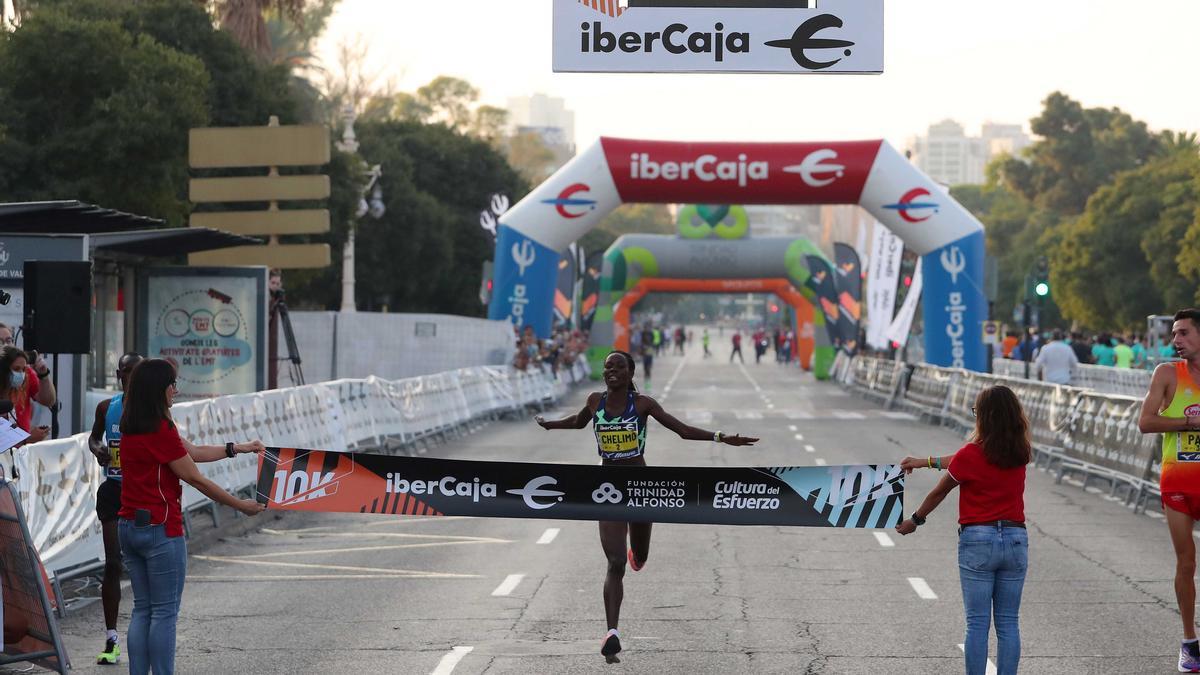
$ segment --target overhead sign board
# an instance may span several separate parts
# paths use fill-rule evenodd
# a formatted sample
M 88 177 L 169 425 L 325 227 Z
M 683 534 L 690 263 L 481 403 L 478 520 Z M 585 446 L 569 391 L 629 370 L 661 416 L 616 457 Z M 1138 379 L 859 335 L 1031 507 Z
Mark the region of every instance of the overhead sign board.
M 660 6 L 667 3 L 631 3 L 627 7 L 615 0 L 554 0 L 553 69 L 557 72 L 710 72 L 791 73 L 883 73 L 883 0 L 820 0 L 815 7 L 778 7 L 786 3 L 704 2 L 700 7 Z

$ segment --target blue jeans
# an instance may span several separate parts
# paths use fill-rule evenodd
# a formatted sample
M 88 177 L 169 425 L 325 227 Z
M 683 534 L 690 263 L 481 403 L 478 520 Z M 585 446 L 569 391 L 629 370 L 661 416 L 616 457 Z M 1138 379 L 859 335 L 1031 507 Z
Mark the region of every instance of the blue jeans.
M 164 525 L 135 526 L 131 520 L 120 518 L 118 532 L 124 563 L 129 575 L 134 596 L 134 602 L 127 640 L 130 675 L 144 675 L 152 672 L 156 675 L 171 675 L 174 671 L 177 620 L 186 574 L 186 542 L 184 537 L 167 537 Z
M 999 675 L 1016 674 L 1020 655 L 1019 609 L 1028 563 L 1028 534 L 1024 528 L 988 526 L 971 526 L 961 531 L 958 549 L 960 574 L 966 620 L 965 653 L 967 675 L 983 675 L 986 671 L 990 620 L 994 616 L 998 643 L 997 670 Z

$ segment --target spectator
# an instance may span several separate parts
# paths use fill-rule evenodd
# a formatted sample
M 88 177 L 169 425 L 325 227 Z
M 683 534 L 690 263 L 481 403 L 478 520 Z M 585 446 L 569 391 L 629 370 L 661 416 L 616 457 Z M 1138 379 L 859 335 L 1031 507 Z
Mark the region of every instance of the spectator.
M 1012 353 L 1018 344 L 1019 343 L 1019 339 L 1016 333 L 1007 333 L 1004 338 L 1002 344 L 1002 355 L 1006 358 L 1013 358 Z
M 1067 385 L 1071 384 L 1078 361 L 1075 351 L 1064 341 L 1064 335 L 1062 331 L 1057 330 L 1053 332 L 1052 341 L 1041 349 L 1036 359 L 1036 364 L 1043 380 L 1056 384 Z
M 5 346 L 15 346 L 14 334 L 11 328 L 5 324 L 0 323 L 0 347 Z
M 1076 356 L 1078 363 L 1083 364 L 1088 364 L 1092 363 L 1092 354 L 1091 347 L 1084 338 L 1081 333 L 1076 332 L 1072 334 L 1071 346 Z
M 29 363 L 29 355 L 15 346 L 7 345 L 0 348 L 0 399 L 6 398 L 12 401 L 14 408 L 14 416 L 18 427 L 30 434 L 28 443 L 35 443 L 44 440 L 49 434 L 49 428 L 44 426 L 31 428 L 34 400 L 44 406 L 51 407 L 56 403 L 56 391 L 50 378 L 51 372 L 39 354 L 31 367 Z
M 1141 335 L 1137 334 L 1132 334 L 1130 341 L 1130 347 L 1133 352 L 1133 356 L 1132 367 L 1136 369 L 1144 369 L 1148 367 L 1147 360 L 1147 352 Z
M 1096 339 L 1095 343 L 1092 348 L 1093 362 L 1097 365 L 1110 367 L 1115 365 L 1115 353 L 1112 344 L 1112 338 L 1110 334 L 1106 333 L 1102 333 Z
M 1132 367 L 1134 356 L 1132 348 L 1127 345 L 1125 337 L 1116 337 L 1117 345 L 1113 348 L 1115 365 L 1117 368 L 1128 369 Z
M 258 452 L 264 449 L 261 442 L 238 444 L 230 442 L 222 446 L 194 446 L 180 437 L 169 411 L 176 393 L 174 366 L 164 359 L 147 359 L 136 365 L 130 376 L 121 422 L 122 491 L 118 525 L 120 546 L 135 598 L 128 635 L 129 673 L 174 673 L 176 627 L 186 574 L 186 543 L 183 536 L 181 479 L 215 501 L 253 516 L 266 508 L 255 500 L 235 498 L 202 474 L 196 466 L 196 461 L 214 461 L 242 453 Z

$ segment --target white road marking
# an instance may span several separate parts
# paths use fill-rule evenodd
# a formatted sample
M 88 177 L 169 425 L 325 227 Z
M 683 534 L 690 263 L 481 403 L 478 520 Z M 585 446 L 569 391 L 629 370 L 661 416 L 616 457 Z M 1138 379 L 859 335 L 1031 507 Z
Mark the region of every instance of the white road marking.
M 917 420 L 916 416 L 909 413 L 896 411 L 884 411 L 880 413 L 885 417 L 892 419 L 903 420 Z
M 789 431 L 796 432 L 799 428 L 795 425 L 789 425 L 788 427 Z
M 865 415 L 857 412 L 840 410 L 834 410 L 830 412 L 832 416 L 838 419 L 851 420 L 859 420 L 866 419 Z
M 712 413 L 708 411 L 690 411 L 685 414 L 685 419 L 698 424 L 703 424 L 710 423 L 713 417 Z
M 921 599 L 934 600 L 938 597 L 923 578 L 917 577 L 908 577 L 907 580 L 913 589 Z
M 810 413 L 804 412 L 794 411 L 790 411 L 784 414 L 788 419 L 795 420 L 810 420 L 814 419 L 814 415 Z
M 810 444 L 806 444 L 804 447 L 805 451 L 811 453 L 815 452 L 815 448 L 814 446 Z
M 768 409 L 773 409 L 775 408 L 774 404 L 770 403 L 768 403 L 767 406 Z
M 491 594 L 493 596 L 508 596 L 519 584 L 524 578 L 525 574 L 510 574 L 505 579 Z
M 666 400 L 672 387 L 682 370 L 687 361 L 686 354 L 680 361 L 673 374 L 669 379 L 659 400 L 661 402 Z
M 798 441 L 803 441 L 805 437 L 801 434 L 798 433 L 794 435 L 794 439 Z
M 545 531 L 537 541 L 536 544 L 544 545 L 553 542 L 560 532 L 560 528 L 547 528 Z
M 997 675 L 998 671 L 991 659 L 988 659 L 986 669 L 986 675 Z M 965 645 L 961 643 L 957 645 L 960 650 L 965 654 Z
M 386 574 L 401 578 L 435 578 L 458 579 L 479 578 L 481 575 L 430 572 L 415 570 L 411 570 L 365 567 L 306 563 L 294 563 L 233 558 L 224 556 L 192 555 L 195 559 L 208 561 L 250 565 L 323 570 L 342 570 L 350 572 L 360 572 Z
M 1148 510 L 1143 513 L 1153 518 L 1159 519 L 1163 519 L 1165 517 L 1164 514 Z
M 437 666 L 430 675 L 449 675 L 460 661 L 469 653 L 473 650 L 473 646 L 455 646 L 451 652 L 442 657 Z
M 763 390 L 750 374 L 748 370 L 746 369 L 744 364 L 739 363 L 738 367 L 741 372 L 752 385 L 757 393 Z
M 735 411 L 735 417 L 740 420 L 759 420 L 763 419 L 763 413 L 756 411 L 751 411 L 743 410 L 741 411 Z
M 894 547 L 895 545 L 894 541 L 890 538 L 888 534 L 884 532 L 875 532 L 873 533 L 879 544 L 883 547 Z
M 827 464 L 826 460 L 822 458 L 817 458 L 814 460 L 816 465 L 821 466 L 826 466 Z
M 240 560 L 285 557 L 289 556 L 334 554 L 356 552 L 379 551 L 448 546 L 493 543 L 511 543 L 511 541 L 498 540 L 488 541 L 481 540 L 477 541 L 450 541 L 386 545 L 366 546 L 326 549 L 308 549 L 257 554 L 229 556 Z

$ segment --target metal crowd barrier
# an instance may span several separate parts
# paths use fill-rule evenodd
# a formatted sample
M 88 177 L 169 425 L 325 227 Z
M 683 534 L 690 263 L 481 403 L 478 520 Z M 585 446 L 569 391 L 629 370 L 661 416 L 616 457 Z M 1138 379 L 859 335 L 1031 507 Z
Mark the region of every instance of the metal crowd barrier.
M 1072 386 L 1104 393 L 1138 397 L 1143 397 L 1148 388 L 1152 374 L 1151 370 L 1119 368 L 1086 364 L 1080 364 L 1076 368 L 1072 382 Z M 1025 361 L 996 358 L 992 362 L 993 375 L 1025 379 Z M 1038 367 L 1032 361 L 1029 365 L 1029 379 L 1038 380 Z
M 1085 490 L 1095 481 L 1108 485 L 1110 495 L 1121 498 L 1136 510 L 1144 509 L 1157 494 L 1160 470 L 1160 436 L 1141 433 L 1138 428 L 1142 391 L 1138 397 L 1041 382 L 1003 374 L 992 374 L 920 364 L 908 365 L 862 356 L 835 361 L 835 380 L 869 397 L 876 397 L 882 387 L 893 383 L 896 388 L 886 405 L 905 409 L 935 423 L 952 426 L 967 431 L 975 426 L 971 408 L 980 389 L 1002 383 L 1015 391 L 1029 419 L 1036 465 L 1054 473 L 1059 483 L 1069 476 L 1081 478 Z M 1008 362 L 1024 369 L 1022 362 Z M 1013 370 L 997 368 L 1008 374 Z M 1125 385 L 1132 386 L 1133 377 Z
M 399 380 L 375 378 L 332 381 L 284 389 L 180 403 L 172 407 L 172 416 L 182 434 L 197 445 L 219 445 L 229 440 L 240 441 L 259 439 L 270 446 L 341 450 L 368 449 L 423 451 L 432 444 L 471 431 L 485 420 L 524 412 L 531 407 L 542 411 L 566 394 L 569 384 L 588 379 L 587 360 L 582 359 L 552 376 L 548 368 L 522 372 L 506 367 L 483 366 Z M 103 476 L 87 446 L 87 433 L 17 448 L 12 455 L 21 478 L 15 483 L 39 554 L 54 584 L 98 568 L 104 555 L 101 533 L 95 519 L 95 492 Z M 257 457 L 240 454 L 233 459 L 198 465 L 206 476 L 230 492 L 250 496 L 257 481 Z M 217 505 L 186 484 L 182 495 L 186 533 L 198 511 L 208 511 L 215 527 L 220 525 Z M 11 472 L 7 452 L 0 456 L 0 471 Z

